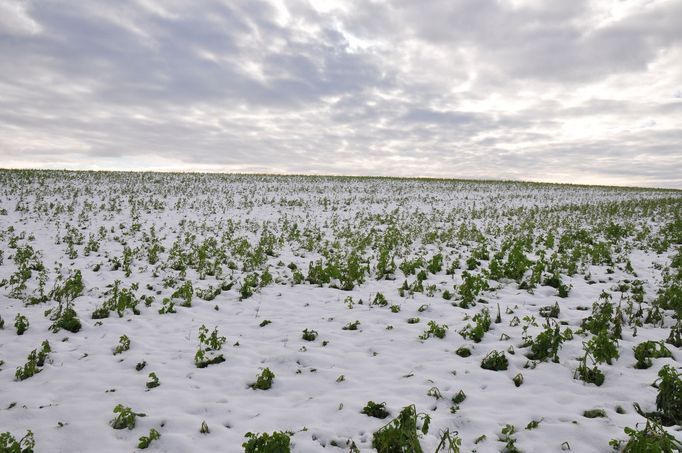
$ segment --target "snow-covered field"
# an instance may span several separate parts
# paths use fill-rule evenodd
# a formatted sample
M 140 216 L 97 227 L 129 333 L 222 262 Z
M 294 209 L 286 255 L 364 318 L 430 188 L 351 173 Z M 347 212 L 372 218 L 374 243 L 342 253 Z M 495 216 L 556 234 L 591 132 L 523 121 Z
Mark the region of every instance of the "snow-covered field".
M 38 452 L 133 451 L 152 428 L 161 435 L 148 449 L 169 452 L 244 451 L 245 434 L 283 432 L 294 452 L 374 451 L 372 435 L 412 404 L 431 424 L 419 440 L 424 452 L 435 452 L 445 433 L 461 440 L 461 451 L 496 452 L 611 451 L 610 439 L 629 440 L 623 428 L 645 430 L 646 420 L 632 405 L 636 402 L 652 419 L 647 434 L 664 431 L 681 440 L 682 386 L 677 386 L 682 328 L 676 319 L 682 312 L 682 196 L 681 192 L 494 182 L 303 177 L 0 171 L 0 335 L 0 429 L 18 440 L 31 430 Z M 139 414 L 132 429 L 113 429 L 118 404 Z M 509 362 L 504 370 L 485 369 L 480 365 L 493 350 Z M 361 413 L 369 401 L 384 403 L 388 415 L 384 420 Z M 275 374 L 269 389 L 252 388 L 265 368 Z M 652 386 L 665 365 L 672 375 L 659 389 Z M 633 348 L 650 339 L 648 353 L 635 358 Z M 52 352 L 39 355 L 45 339 Z M 160 385 L 148 389 L 154 372 Z M 203 366 L 221 354 L 225 361 Z M 667 405 L 656 407 L 659 393 Z M 201 342 L 202 325 L 209 331 Z

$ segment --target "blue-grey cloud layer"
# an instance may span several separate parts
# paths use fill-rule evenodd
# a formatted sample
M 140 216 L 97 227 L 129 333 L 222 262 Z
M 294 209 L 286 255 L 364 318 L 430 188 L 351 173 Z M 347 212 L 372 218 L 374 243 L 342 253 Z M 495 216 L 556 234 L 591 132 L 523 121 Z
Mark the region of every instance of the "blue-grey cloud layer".
M 322 2 L 157 0 L 68 2 L 57 0 L 0 0 L 0 165 L 81 168 L 145 168 L 509 178 L 682 187 L 682 25 L 682 1 L 656 0 L 546 2 L 538 0 L 463 0 Z

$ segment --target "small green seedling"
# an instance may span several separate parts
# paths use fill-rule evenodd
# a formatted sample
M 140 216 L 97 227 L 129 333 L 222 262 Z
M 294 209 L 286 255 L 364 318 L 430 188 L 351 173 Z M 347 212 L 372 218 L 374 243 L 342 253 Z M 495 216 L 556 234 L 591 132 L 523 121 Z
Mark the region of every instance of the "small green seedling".
M 119 339 L 119 343 L 115 348 L 113 354 L 115 355 L 120 354 L 130 349 L 130 345 L 131 343 L 129 337 L 126 336 L 128 335 L 122 335 Z
M 116 414 L 118 414 L 110 423 L 113 429 L 127 429 L 131 430 L 135 427 L 136 421 L 136 417 L 145 417 L 147 414 L 133 412 L 131 408 L 118 404 L 113 411 Z
M 140 436 L 137 447 L 141 449 L 145 449 L 149 447 L 152 441 L 160 439 L 161 435 L 155 428 L 151 428 L 148 436 Z

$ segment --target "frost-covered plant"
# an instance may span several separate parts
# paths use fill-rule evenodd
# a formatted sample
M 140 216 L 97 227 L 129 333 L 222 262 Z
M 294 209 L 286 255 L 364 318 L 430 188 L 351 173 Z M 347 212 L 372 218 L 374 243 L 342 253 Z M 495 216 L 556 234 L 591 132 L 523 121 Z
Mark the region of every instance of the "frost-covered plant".
M 146 383 L 146 387 L 149 389 L 155 388 L 161 385 L 158 377 L 155 372 L 150 372 L 148 376 L 149 380 Z
M 267 390 L 271 388 L 275 375 L 269 368 L 265 368 L 257 377 L 256 382 L 250 385 L 251 389 Z
M 317 338 L 318 334 L 318 332 L 314 330 L 303 329 L 302 339 L 306 341 L 313 341 Z

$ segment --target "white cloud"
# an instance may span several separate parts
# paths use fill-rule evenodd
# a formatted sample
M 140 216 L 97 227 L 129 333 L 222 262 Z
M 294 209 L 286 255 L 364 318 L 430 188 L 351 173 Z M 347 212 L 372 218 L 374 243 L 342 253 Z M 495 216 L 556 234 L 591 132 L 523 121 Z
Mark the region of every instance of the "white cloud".
M 201 170 L 506 178 L 658 185 L 682 187 L 682 111 L 681 86 L 682 32 L 675 18 L 682 14 L 681 3 L 667 0 L 544 2 L 524 0 L 458 0 L 322 2 L 245 0 L 230 2 L 140 0 L 114 3 L 94 0 L 77 9 L 64 0 L 45 0 L 36 5 L 0 0 L 0 58 L 5 64 L 0 75 L 0 156 L 4 165 L 95 168 L 194 169 Z

